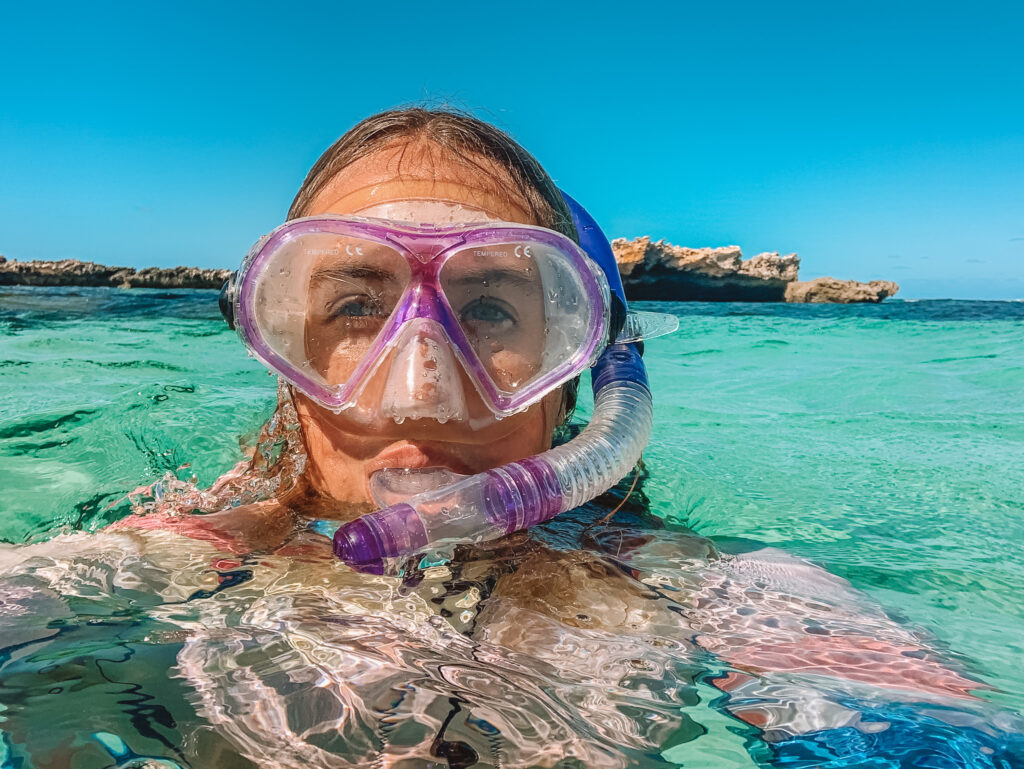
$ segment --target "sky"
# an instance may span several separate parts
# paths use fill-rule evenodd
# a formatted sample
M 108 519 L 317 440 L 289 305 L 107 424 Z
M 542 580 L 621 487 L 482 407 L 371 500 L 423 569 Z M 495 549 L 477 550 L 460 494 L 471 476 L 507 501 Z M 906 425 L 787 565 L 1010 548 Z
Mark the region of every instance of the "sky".
M 747 257 L 763 251 L 799 252 L 802 278 L 895 279 L 904 298 L 1024 298 L 1024 4 L 1007 2 L 664 3 L 522 2 L 514 4 L 177 2 L 116 3 L 92 2 L 0 5 L 0 253 L 12 259 L 78 258 L 116 265 L 235 267 L 258 236 L 283 221 L 291 199 L 319 154 L 358 120 L 383 109 L 420 102 L 461 107 L 508 131 L 536 156 L 556 181 L 590 210 L 610 237 L 649 236 L 687 247 L 740 245 Z

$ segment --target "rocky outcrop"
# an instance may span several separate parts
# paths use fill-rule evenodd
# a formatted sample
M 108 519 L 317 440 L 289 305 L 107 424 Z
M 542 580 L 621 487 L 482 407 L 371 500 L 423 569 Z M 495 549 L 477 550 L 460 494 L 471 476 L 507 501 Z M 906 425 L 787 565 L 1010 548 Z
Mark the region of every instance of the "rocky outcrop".
M 807 282 L 798 281 L 800 259 L 796 254 L 780 255 L 776 252 L 764 252 L 744 261 L 740 247 L 692 248 L 676 246 L 661 240 L 654 242 L 646 236 L 632 240 L 616 239 L 611 242 L 627 297 L 638 300 L 784 302 L 877 302 L 896 293 L 898 285 L 887 281 L 864 283 L 823 278 Z
M 113 267 L 71 259 L 55 261 L 9 261 L 0 255 L 0 285 L 71 286 L 102 286 L 126 288 L 220 288 L 230 274 L 229 270 L 200 269 L 192 267 L 156 268 L 137 269 L 125 267 Z
M 190 267 L 175 267 L 166 269 L 152 268 L 145 268 L 123 276 L 122 282 L 117 285 L 126 288 L 211 288 L 220 289 L 232 271 L 224 269 L 215 270 Z
M 661 241 L 653 242 L 646 236 L 634 240 L 618 239 L 611 242 L 628 297 L 641 300 L 706 301 L 784 301 L 786 284 L 797 279 L 800 258 L 795 254 L 780 256 L 776 253 L 764 253 L 743 261 L 740 248 L 733 246 L 717 248 L 686 248 Z
M 876 303 L 896 294 L 899 288 L 895 282 L 878 280 L 865 283 L 846 280 L 839 280 L 829 277 L 822 277 L 807 281 L 795 281 L 786 286 L 785 301 L 803 303 Z
M 889 281 L 872 281 L 868 283 L 822 278 L 804 282 L 798 280 L 800 258 L 795 254 L 762 253 L 744 260 L 739 247 L 690 248 L 673 245 L 662 240 L 654 242 L 647 236 L 631 240 L 617 239 L 611 242 L 628 298 L 639 300 L 784 302 L 878 302 L 898 292 L 898 285 Z M 0 257 L 0 285 L 85 286 L 107 286 L 125 288 L 194 288 L 219 289 L 231 274 L 229 270 L 203 269 L 188 267 L 134 269 L 125 267 L 113 267 L 75 260 L 17 262 Z

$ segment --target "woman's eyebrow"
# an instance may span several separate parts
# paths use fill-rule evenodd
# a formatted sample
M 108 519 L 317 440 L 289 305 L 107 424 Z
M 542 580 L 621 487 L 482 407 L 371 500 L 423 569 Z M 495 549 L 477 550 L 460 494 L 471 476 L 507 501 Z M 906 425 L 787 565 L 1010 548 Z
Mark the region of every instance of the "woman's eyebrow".
M 539 282 L 537 278 L 528 276 L 525 271 L 499 268 L 492 268 L 484 270 L 470 270 L 458 275 L 449 278 L 444 282 L 450 285 L 464 285 L 497 282 L 512 283 L 518 286 L 536 286 Z
M 342 264 L 315 268 L 310 278 L 310 282 L 317 282 L 333 280 L 344 281 L 355 279 L 371 280 L 380 282 L 396 280 L 396 275 L 391 271 L 367 264 Z

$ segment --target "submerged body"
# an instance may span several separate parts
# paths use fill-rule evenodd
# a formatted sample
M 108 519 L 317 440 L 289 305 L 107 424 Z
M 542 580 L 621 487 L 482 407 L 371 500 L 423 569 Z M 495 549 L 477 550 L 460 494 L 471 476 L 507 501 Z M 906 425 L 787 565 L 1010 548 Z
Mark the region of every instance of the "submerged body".
M 159 529 L 79 536 L 0 554 L 4 600 L 28 616 L 68 616 L 69 628 L 105 615 L 96 628 L 55 632 L 50 622 L 20 623 L 19 652 L 3 669 L 7 724 L 14 756 L 29 755 L 34 766 L 100 765 L 101 744 L 89 745 L 77 715 L 85 707 L 104 714 L 100 731 L 121 734 L 133 752 L 201 767 L 215 758 L 217 766 L 423 766 L 432 761 L 451 766 L 671 766 L 661 753 L 701 736 L 707 712 L 699 703 L 718 688 L 724 713 L 769 739 L 762 760 L 803 734 L 881 733 L 893 723 L 878 715 L 898 701 L 912 703 L 920 738 L 873 750 L 937 756 L 961 749 L 933 742 L 943 729 L 971 736 L 977 749 L 1009 750 L 989 728 L 984 706 L 969 693 L 976 683 L 952 671 L 916 637 L 877 612 L 840 579 L 776 551 L 730 557 L 693 533 L 666 530 L 635 506 L 602 523 L 607 507 L 594 505 L 488 548 L 461 550 L 450 564 L 410 564 L 402 577 L 362 575 L 333 560 L 328 539 L 305 530 L 290 530 L 270 555 L 250 551 L 243 540 L 233 541 L 233 552 Z M 60 636 L 106 638 L 99 668 L 116 687 L 72 687 L 52 701 L 63 727 L 41 731 L 40 692 L 72 676 L 84 684 L 90 664 Z M 118 706 L 127 691 L 153 707 L 123 710 Z M 868 741 L 851 749 L 853 758 L 873 755 Z M 175 681 L 163 685 L 160 665 L 166 666 Z M 742 745 L 735 741 L 728 748 L 739 762 Z M 122 711 L 132 725 L 113 720 Z

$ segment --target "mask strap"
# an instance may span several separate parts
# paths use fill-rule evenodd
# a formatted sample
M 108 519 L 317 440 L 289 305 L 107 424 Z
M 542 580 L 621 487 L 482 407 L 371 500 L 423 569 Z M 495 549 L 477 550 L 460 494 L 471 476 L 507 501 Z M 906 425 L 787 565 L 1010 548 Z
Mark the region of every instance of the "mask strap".
M 237 271 L 233 271 L 222 287 L 218 299 L 218 304 L 221 313 L 228 325 L 229 329 L 235 330 L 234 313 L 234 307 L 235 285 L 238 273 Z
M 612 295 L 610 324 L 609 343 L 616 339 L 625 324 L 628 311 L 628 306 L 624 289 L 612 248 L 609 241 L 593 217 L 574 199 L 563 190 L 559 190 L 571 213 L 578 235 L 581 247 L 604 273 Z

